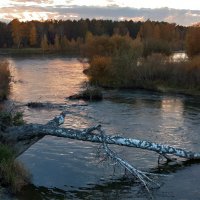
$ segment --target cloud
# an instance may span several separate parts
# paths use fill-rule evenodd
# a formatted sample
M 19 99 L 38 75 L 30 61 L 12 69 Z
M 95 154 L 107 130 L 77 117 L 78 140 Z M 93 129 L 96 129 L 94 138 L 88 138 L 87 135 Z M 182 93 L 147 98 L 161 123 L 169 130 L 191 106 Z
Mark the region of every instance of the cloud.
M 190 11 L 186 13 L 187 16 L 192 17 L 200 17 L 200 12 L 198 13 L 192 12 Z
M 144 21 L 148 19 L 156 21 L 166 21 L 171 23 L 175 23 L 183 25 L 190 25 L 200 21 L 200 11 L 171 9 L 167 8 L 149 9 L 146 8 L 140 9 L 125 7 L 119 7 L 115 5 L 111 5 L 114 1 L 111 0 L 107 0 L 107 3 L 112 3 L 106 7 L 88 6 L 80 6 L 68 4 L 62 5 L 54 5 L 48 4 L 45 6 L 38 5 L 36 4 L 29 6 L 25 4 L 23 5 L 21 4 L 17 6 L 5 7 L 0 10 L 0 20 L 3 21 L 10 20 L 13 18 L 17 17 L 21 20 L 29 20 L 38 19 L 36 20 L 45 19 L 61 19 L 65 20 L 68 19 L 93 18 L 100 19 L 123 20 L 129 20 L 138 21 L 136 20 Z M 36 0 L 33 2 L 44 2 L 49 3 L 53 1 L 48 0 Z M 64 2 L 72 2 L 71 0 L 67 0 Z M 22 0 L 17 0 L 18 2 L 22 2 Z
M 38 4 L 43 3 L 48 4 L 52 4 L 53 2 L 53 0 L 30 0 L 29 2 L 37 3 Z M 22 0 L 16 0 L 12 1 L 13 4 L 17 2 L 21 2 L 20 3 L 22 2 L 23 3 L 26 1 Z
M 115 3 L 115 0 L 107 0 L 108 3 Z
M 130 21 L 131 20 L 135 22 L 141 21 L 141 22 L 145 21 L 145 17 L 143 16 L 139 16 L 137 17 L 131 17 L 133 18 L 127 17 L 120 17 L 119 20 L 125 20 Z

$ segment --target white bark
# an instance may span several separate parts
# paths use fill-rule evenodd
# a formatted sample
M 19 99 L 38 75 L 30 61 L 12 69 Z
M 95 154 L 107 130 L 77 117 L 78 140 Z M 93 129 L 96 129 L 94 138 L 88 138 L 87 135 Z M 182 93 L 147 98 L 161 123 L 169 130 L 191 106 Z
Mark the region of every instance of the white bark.
M 83 130 L 80 130 L 68 128 L 58 128 L 64 121 L 65 116 L 69 113 L 67 112 L 63 112 L 45 125 L 37 124 L 30 124 L 22 126 L 16 127 L 7 128 L 6 132 L 1 135 L 3 141 L 12 144 L 18 155 L 22 153 L 33 144 L 39 140 L 46 135 L 49 135 L 66 138 L 87 141 L 101 143 L 104 141 L 107 144 L 113 144 L 123 146 L 138 148 L 142 149 L 156 152 L 159 154 L 165 155 L 169 154 L 188 159 L 200 159 L 200 153 L 193 152 L 163 144 L 159 144 L 152 142 L 137 139 L 129 138 L 124 137 L 120 136 L 104 135 L 104 140 L 100 133 L 95 133 L 94 131 L 99 129 L 100 125 Z

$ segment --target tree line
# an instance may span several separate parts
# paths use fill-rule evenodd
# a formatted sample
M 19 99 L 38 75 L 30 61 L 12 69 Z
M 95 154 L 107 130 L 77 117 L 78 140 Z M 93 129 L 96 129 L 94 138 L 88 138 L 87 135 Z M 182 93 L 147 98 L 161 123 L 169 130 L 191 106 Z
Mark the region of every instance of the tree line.
M 79 48 L 81 44 L 85 42 L 88 32 L 95 36 L 105 35 L 110 36 L 116 35 L 125 36 L 127 35 L 134 39 L 138 38 L 146 44 L 147 55 L 151 45 L 159 51 L 165 47 L 169 47 L 172 51 L 177 50 L 184 50 L 187 48 L 189 54 L 198 54 L 200 46 L 199 43 L 200 34 L 199 27 L 186 27 L 178 25 L 174 23 L 160 22 L 156 22 L 148 20 L 146 22 L 122 21 L 88 19 L 72 20 L 57 20 L 35 21 L 20 22 L 18 19 L 14 19 L 8 23 L 0 22 L 0 48 L 41 48 L 44 50 L 62 50 L 75 49 Z
M 81 19 L 77 21 L 66 20 L 66 21 L 61 20 L 33 21 L 21 22 L 17 19 L 13 19 L 10 23 L 6 24 L 7 23 L 0 22 L 0 48 L 9 48 L 16 47 L 14 48 L 29 47 L 41 47 L 43 44 L 44 48 L 46 44 L 56 46 L 66 44 L 72 41 L 84 41 L 86 36 L 87 32 L 91 32 L 94 35 L 106 35 L 111 36 L 115 34 L 124 35 L 129 35 L 133 40 L 137 37 L 141 37 L 143 39 L 161 39 L 174 44 L 174 48 L 183 48 L 182 43 L 185 37 L 187 28 L 182 26 L 179 26 L 175 24 L 171 24 L 164 22 L 153 22 L 149 21 L 143 22 L 125 21 L 121 21 L 86 19 Z

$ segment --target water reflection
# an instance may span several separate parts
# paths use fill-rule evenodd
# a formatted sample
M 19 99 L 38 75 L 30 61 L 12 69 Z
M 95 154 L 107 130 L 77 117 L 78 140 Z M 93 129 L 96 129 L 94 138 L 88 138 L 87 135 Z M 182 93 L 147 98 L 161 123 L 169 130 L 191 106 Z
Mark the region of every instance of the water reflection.
M 67 116 L 64 127 L 77 128 L 85 128 L 101 123 L 107 134 L 118 134 L 130 137 L 168 144 L 186 148 L 193 150 L 195 149 L 199 150 L 199 134 L 200 106 L 198 102 L 189 97 L 175 96 L 143 91 L 119 90 L 113 91 L 104 91 L 106 97 L 103 102 L 88 103 L 88 106 L 82 106 L 76 107 L 70 106 L 66 109 L 78 113 Z M 33 176 L 33 186 L 24 189 L 19 195 L 19 199 L 82 199 L 106 199 L 118 198 L 129 199 L 138 198 L 138 195 L 141 190 L 137 185 L 121 181 L 122 173 L 120 170 L 115 173 L 115 181 L 112 180 L 113 168 L 98 165 L 95 156 L 95 151 L 99 145 L 78 141 L 52 137 L 46 137 L 34 145 L 19 158 L 30 171 Z M 82 65 L 74 58 L 41 57 L 43 58 L 19 59 L 9 59 L 12 65 L 14 78 L 12 89 L 11 99 L 21 104 L 31 101 L 38 101 L 66 104 L 70 105 L 73 104 L 64 98 L 79 91 L 85 78 L 82 72 Z M 111 147 L 119 152 L 120 155 L 125 158 L 136 167 L 148 169 L 157 167 L 157 154 L 140 150 L 129 148 Z M 30 123 L 45 123 L 59 113 L 61 109 L 33 109 L 22 106 L 26 121 Z M 75 101 L 74 104 L 81 104 L 84 102 Z M 141 199 L 147 197 L 139 195 Z
M 108 199 L 112 200 L 117 199 L 132 199 L 134 193 L 134 199 L 145 199 L 148 197 L 148 193 L 146 192 L 144 188 L 140 187 L 142 186 L 136 182 L 130 181 L 131 180 L 124 178 L 120 178 L 122 179 L 111 179 L 107 182 L 100 182 L 97 184 L 91 184 L 86 187 L 75 188 L 71 187 L 66 188 L 66 190 L 62 190 L 58 188 L 37 187 L 33 185 L 30 185 L 24 188 L 23 193 L 22 193 L 18 196 L 21 200 L 25 200 L 29 197 L 31 192 L 33 198 L 30 200 L 44 200 L 55 199 L 59 200 L 68 199 Z
M 172 62 L 179 62 L 188 60 L 188 57 L 186 53 L 184 52 L 176 52 L 178 53 L 174 53 L 171 57 Z
M 183 131 L 184 125 L 184 118 L 183 114 L 184 108 L 183 100 L 182 99 L 171 97 L 173 98 L 167 97 L 166 97 L 162 99 L 161 104 L 161 110 L 160 108 L 161 116 L 161 120 L 160 129 L 161 135 L 166 143 L 170 142 L 171 144 L 172 145 L 179 146 L 184 144 L 185 142 L 182 134 L 178 134 L 181 133 Z
M 12 59 L 9 60 L 12 70 L 12 74 L 14 77 L 14 82 L 12 85 L 12 92 L 11 99 L 22 102 L 35 101 L 45 101 L 47 100 L 53 102 L 63 102 L 63 100 L 66 96 L 75 92 L 80 89 L 80 83 L 86 79 L 82 72 L 82 65 L 75 59 L 68 59 L 44 58 L 42 59 L 33 59 L 30 63 L 30 59 L 18 59 L 17 62 Z

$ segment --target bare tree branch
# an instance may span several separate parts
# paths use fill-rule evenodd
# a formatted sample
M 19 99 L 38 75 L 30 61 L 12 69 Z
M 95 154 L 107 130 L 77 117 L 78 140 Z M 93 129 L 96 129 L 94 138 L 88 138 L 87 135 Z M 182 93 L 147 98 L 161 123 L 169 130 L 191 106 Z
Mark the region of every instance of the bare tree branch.
M 141 171 L 137 169 L 132 165 L 130 164 L 126 161 L 118 156 L 115 152 L 110 149 L 106 143 L 104 132 L 100 129 L 102 128 L 98 128 L 99 131 L 102 137 L 103 141 L 103 148 L 106 152 L 107 156 L 110 158 L 127 171 L 132 175 L 138 179 L 145 187 L 148 192 L 150 193 L 150 191 L 148 185 L 152 186 L 152 184 L 158 186 L 156 187 L 160 187 L 160 185 L 154 181 L 154 180 L 149 177 L 151 175 L 157 176 L 157 174 L 149 173 Z

